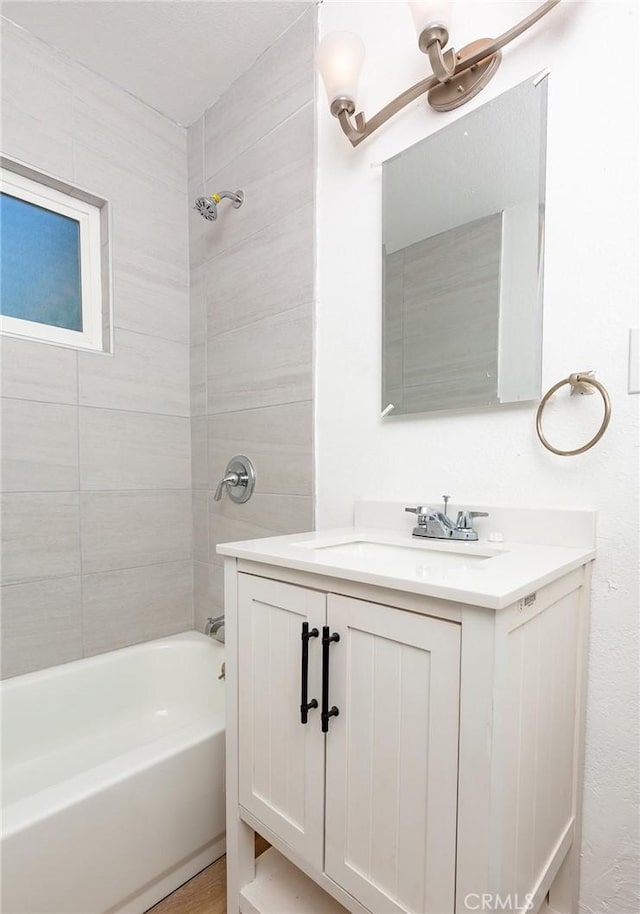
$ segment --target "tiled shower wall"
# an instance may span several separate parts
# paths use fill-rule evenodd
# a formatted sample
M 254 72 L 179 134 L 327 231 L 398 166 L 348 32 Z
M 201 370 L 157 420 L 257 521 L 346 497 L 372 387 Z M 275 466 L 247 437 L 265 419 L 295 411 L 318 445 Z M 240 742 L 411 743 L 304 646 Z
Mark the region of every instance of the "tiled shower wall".
M 192 588 L 188 272 L 186 131 L 3 19 L 2 40 L 2 152 L 111 201 L 115 354 L 81 352 L 4 337 L 1 341 L 3 537 L 2 644 L 3 676 L 10 676 L 193 627 Z
M 214 550 L 219 542 L 307 530 L 313 527 L 313 484 L 312 351 L 314 284 L 314 189 L 315 175 L 314 56 L 316 7 L 300 4 L 301 16 L 189 130 L 189 197 L 208 192 L 243 189 L 246 201 L 238 211 L 222 201 L 217 222 L 207 223 L 192 211 L 190 218 L 191 298 L 191 370 L 194 574 L 195 624 L 201 630 L 207 615 L 223 611 L 222 560 Z M 212 496 L 229 458 L 238 453 L 251 457 L 257 469 L 257 486 L 253 499 L 241 506 Z

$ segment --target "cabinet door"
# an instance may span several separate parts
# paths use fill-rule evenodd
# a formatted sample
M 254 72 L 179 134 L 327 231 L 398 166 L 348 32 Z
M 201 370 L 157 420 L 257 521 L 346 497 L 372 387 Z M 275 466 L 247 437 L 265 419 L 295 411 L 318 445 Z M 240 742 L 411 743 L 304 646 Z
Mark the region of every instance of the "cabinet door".
M 308 640 L 308 670 L 309 698 L 321 699 L 321 635 L 326 613 L 326 596 L 318 592 L 241 573 L 239 580 L 238 624 L 239 628 L 238 664 L 239 802 L 317 868 L 322 870 L 324 789 L 324 739 L 321 729 L 320 708 L 309 710 L 307 724 L 301 724 L 301 682 L 302 624 L 307 622 L 310 630 L 317 628 L 320 636 Z
M 325 872 L 375 914 L 410 912 L 414 914 L 449 914 L 454 910 L 459 712 L 460 628 L 457 624 L 344 597 L 328 595 L 328 623 L 332 632 L 339 632 L 340 641 L 331 645 L 329 704 L 338 706 L 339 716 L 331 718 L 327 740 L 327 776 Z

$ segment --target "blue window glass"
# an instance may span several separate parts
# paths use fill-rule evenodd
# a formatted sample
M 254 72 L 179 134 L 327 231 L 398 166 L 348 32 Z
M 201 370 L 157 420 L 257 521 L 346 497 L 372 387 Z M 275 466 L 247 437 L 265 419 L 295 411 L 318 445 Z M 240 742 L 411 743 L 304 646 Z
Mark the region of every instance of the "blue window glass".
M 78 221 L 2 192 L 0 196 L 0 313 L 20 319 L 76 331 L 82 331 L 82 307 L 80 251 L 80 226 Z

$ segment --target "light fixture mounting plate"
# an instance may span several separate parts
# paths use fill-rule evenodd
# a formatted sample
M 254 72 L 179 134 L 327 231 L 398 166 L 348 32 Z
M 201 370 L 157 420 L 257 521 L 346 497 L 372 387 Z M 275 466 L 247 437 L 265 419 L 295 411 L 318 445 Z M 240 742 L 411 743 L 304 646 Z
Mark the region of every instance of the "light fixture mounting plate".
M 502 53 L 498 51 L 472 68 L 463 71 L 454 76 L 448 81 L 429 90 L 427 97 L 430 105 L 437 111 L 448 111 L 456 109 L 477 95 L 490 81 L 499 67 Z M 493 41 L 487 38 L 475 41 L 467 45 L 455 53 L 455 60 L 456 64 L 492 45 Z M 450 50 L 445 55 L 445 59 L 448 64 L 454 52 Z

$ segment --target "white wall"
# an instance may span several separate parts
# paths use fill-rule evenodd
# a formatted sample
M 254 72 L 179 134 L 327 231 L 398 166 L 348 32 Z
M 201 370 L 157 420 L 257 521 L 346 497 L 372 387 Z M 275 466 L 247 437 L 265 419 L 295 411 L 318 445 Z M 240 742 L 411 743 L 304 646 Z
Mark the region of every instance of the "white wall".
M 627 395 L 628 329 L 638 325 L 637 6 L 635 2 L 562 3 L 533 32 L 506 50 L 500 71 L 482 95 L 458 112 L 438 115 L 421 99 L 353 151 L 321 99 L 318 117 L 318 299 L 316 345 L 317 527 L 349 524 L 355 497 L 406 499 L 407 505 L 448 492 L 458 502 L 587 507 L 599 510 L 599 543 L 593 589 L 588 711 L 582 891 L 583 911 L 622 914 L 636 910 L 638 824 L 634 809 L 638 761 L 638 527 L 637 417 L 640 398 Z M 543 450 L 534 433 L 535 404 L 480 413 L 380 420 L 380 162 L 547 66 L 549 70 L 547 218 L 544 306 L 543 389 L 574 371 L 595 367 L 613 400 L 613 419 L 605 438 L 595 449 L 577 458 L 558 458 Z M 343 28 L 358 32 L 368 48 L 358 104 L 369 114 L 425 75 L 428 65 L 417 50 L 410 15 L 404 3 L 329 2 L 321 7 L 320 34 Z M 530 3 L 457 3 L 453 35 L 458 46 L 477 37 L 497 34 L 538 4 Z M 548 434 L 566 447 L 589 438 L 599 423 L 600 398 L 558 399 L 549 410 Z M 616 78 L 596 76 L 601 60 L 615 66 Z

